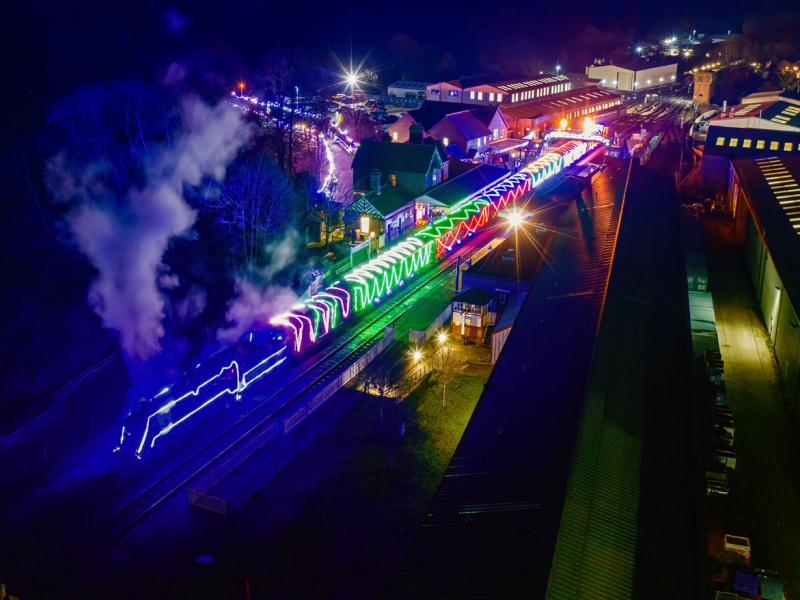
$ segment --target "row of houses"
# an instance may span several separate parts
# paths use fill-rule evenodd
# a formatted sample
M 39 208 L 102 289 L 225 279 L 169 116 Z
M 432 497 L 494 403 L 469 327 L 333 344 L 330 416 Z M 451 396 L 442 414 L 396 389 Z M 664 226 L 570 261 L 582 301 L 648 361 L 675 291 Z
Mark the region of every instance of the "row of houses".
M 741 245 L 757 296 L 758 306 L 767 328 L 777 363 L 785 383 L 785 400 L 790 409 L 800 408 L 800 286 L 800 126 L 800 93 L 786 91 L 754 93 L 742 99 L 741 103 L 710 119 L 701 158 L 700 187 L 706 195 L 722 199 L 733 227 L 734 238 Z

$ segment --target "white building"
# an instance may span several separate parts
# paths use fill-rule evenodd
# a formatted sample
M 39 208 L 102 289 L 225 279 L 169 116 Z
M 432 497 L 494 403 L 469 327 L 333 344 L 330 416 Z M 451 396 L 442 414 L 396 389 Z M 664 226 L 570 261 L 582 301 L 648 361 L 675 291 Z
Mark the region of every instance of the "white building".
M 677 63 L 655 64 L 648 62 L 635 63 L 637 64 L 619 65 L 609 64 L 593 65 L 586 68 L 586 74 L 589 79 L 597 82 L 600 87 L 622 91 L 640 91 L 658 87 L 675 82 L 677 75 Z
M 425 82 L 404 81 L 396 81 L 388 86 L 387 91 L 387 95 L 392 96 L 396 96 L 402 98 L 406 98 L 425 99 L 426 89 L 430 84 Z
M 461 103 L 479 105 L 515 105 L 535 101 L 547 96 L 572 90 L 572 84 L 567 76 L 563 75 L 544 74 L 537 77 L 520 78 L 509 80 L 503 79 L 498 75 L 493 76 L 487 75 L 465 76 L 460 79 L 428 84 L 425 97 L 428 101 Z

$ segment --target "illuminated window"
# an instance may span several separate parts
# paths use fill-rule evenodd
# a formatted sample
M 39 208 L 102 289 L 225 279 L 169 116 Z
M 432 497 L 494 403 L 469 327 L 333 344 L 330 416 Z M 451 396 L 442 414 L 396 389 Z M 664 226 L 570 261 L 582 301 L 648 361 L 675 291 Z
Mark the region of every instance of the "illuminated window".
M 497 139 L 499 135 L 499 133 L 498 129 L 495 128 L 493 131 L 493 139 Z
M 756 143 L 756 148 L 759 149 L 764 149 L 765 145 L 765 141 L 763 140 L 757 140 Z
M 789 152 L 793 151 L 793 143 L 789 142 L 785 142 L 787 143 L 784 143 L 784 151 Z
M 470 91 L 470 99 L 475 99 L 475 93 L 474 91 Z
M 392 135 L 393 141 L 397 141 L 398 139 L 398 133 L 399 132 L 395 131 L 391 133 L 393 134 Z
M 744 139 L 742 144 L 743 148 L 750 148 L 752 143 L 752 140 L 748 139 Z
M 396 187 L 396 174 L 389 174 L 389 183 L 391 187 Z M 436 169 L 433 171 L 436 172 Z
M 362 216 L 364 217 L 361 217 L 361 232 L 366 234 L 369 233 L 370 229 L 370 218 L 366 216 Z
M 779 148 L 779 142 L 775 141 L 771 141 L 770 144 L 770 150 L 778 150 Z
M 716 144 L 718 146 L 723 146 L 725 141 L 725 137 L 721 137 L 717 139 Z
M 449 144 L 449 139 L 446 137 L 445 136 L 442 140 L 444 146 L 447 147 Z
M 497 96 L 497 100 L 498 102 L 502 102 L 503 98 L 503 94 L 502 93 L 498 93 Z
M 731 138 L 730 141 L 729 146 L 732 147 L 737 147 L 738 145 L 738 138 Z
M 482 100 L 483 98 L 483 93 L 481 92 L 477 92 L 477 98 L 478 100 Z
M 492 102 L 494 101 L 494 93 L 490 92 L 489 95 L 489 101 Z

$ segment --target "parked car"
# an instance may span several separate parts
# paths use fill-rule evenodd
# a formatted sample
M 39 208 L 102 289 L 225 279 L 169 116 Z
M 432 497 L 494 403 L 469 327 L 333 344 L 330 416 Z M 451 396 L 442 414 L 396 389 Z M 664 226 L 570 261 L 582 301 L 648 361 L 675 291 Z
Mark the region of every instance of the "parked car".
M 786 600 L 785 583 L 774 570 L 761 568 L 754 568 L 753 572 L 759 579 L 759 589 L 760 597 L 764 600 Z

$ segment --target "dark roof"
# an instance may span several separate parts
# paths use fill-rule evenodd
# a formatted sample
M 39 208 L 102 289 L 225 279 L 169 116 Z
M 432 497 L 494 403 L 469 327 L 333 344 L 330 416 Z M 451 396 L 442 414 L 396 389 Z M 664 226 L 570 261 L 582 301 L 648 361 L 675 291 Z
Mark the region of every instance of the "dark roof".
M 709 125 L 703 150 L 703 154 L 714 156 L 725 156 L 733 159 L 738 158 L 795 154 L 800 152 L 800 130 L 795 132 L 770 129 L 762 129 L 747 127 L 736 127 L 717 125 L 712 121 Z M 792 150 L 787 152 L 784 147 L 786 143 L 792 143 Z M 759 142 L 763 142 L 763 147 L 759 148 Z M 730 146 L 733 139 L 736 146 Z M 777 148 L 773 147 L 773 143 L 777 143 Z M 749 148 L 744 146 L 749 141 Z
M 479 306 L 483 306 L 489 303 L 494 297 L 493 293 L 474 287 L 470 287 L 456 295 L 452 298 L 452 302 L 459 302 Z
M 381 195 L 378 195 L 373 192 L 368 193 L 367 198 L 370 203 L 380 214 L 386 217 L 398 209 L 408 204 L 414 199 L 414 195 L 406 191 L 400 186 L 391 186 L 381 185 Z
M 800 271 L 797 267 L 800 262 L 800 228 L 796 229 L 793 224 L 800 225 L 799 221 L 791 222 L 790 218 L 795 219 L 800 218 L 800 156 L 769 157 L 754 159 L 739 159 L 733 161 L 733 166 L 737 173 L 740 183 L 752 205 L 757 220 L 764 229 L 767 246 L 786 291 L 794 306 L 800 305 Z M 766 177 L 771 177 L 771 186 Z M 781 198 L 776 197 L 776 193 L 780 194 Z
M 612 66 L 631 71 L 638 71 L 670 65 L 677 65 L 678 61 L 674 58 L 659 57 L 657 58 L 644 58 L 624 63 L 616 64 L 610 63 L 600 66 Z
M 429 84 L 430 83 L 423 82 L 409 81 L 403 80 L 399 80 L 390 84 L 387 88 L 403 88 L 424 91 Z
M 505 176 L 510 172 L 503 168 L 483 164 L 443 183 L 429 191 L 425 194 L 424 198 L 434 200 L 437 206 L 451 207 Z
M 526 230 L 521 233 L 511 235 L 496 246 L 483 258 L 465 271 L 465 275 L 476 275 L 489 278 L 527 282 L 533 282 L 541 261 L 541 242 L 533 238 Z M 513 261 L 509 262 L 507 252 L 513 253 Z
M 363 169 L 370 170 L 377 168 L 383 173 L 394 171 L 420 173 L 426 174 L 437 153 L 436 148 L 429 145 L 397 143 L 368 140 L 363 140 L 360 145 L 354 157 L 352 164 L 352 169 Z
M 513 325 L 520 311 L 526 295 L 526 293 L 521 293 L 513 296 L 509 299 L 507 304 L 498 318 L 494 327 L 494 333 L 505 328 Z
M 453 157 L 459 159 L 467 159 L 467 157 L 457 144 L 453 143 L 448 145 L 445 149 L 446 153 L 447 153 L 448 157 Z
M 784 102 L 775 102 L 760 114 L 761 118 L 768 119 L 773 122 L 792 127 L 800 128 L 800 106 L 794 103 Z
M 462 111 L 464 112 L 453 113 L 446 116 L 444 118 L 435 128 L 442 125 L 444 121 L 450 122 L 464 137 L 467 141 L 481 138 L 487 136 L 491 136 L 491 131 L 470 111 Z
M 421 124 L 426 132 L 432 128 L 448 114 L 464 111 L 471 111 L 480 122 L 487 126 L 490 124 L 498 108 L 495 106 L 479 106 L 461 103 L 428 101 L 426 100 L 420 108 L 408 111 L 408 113 L 414 121 Z
M 422 139 L 422 144 L 435 146 L 443 163 L 449 160 L 449 156 L 444 146 L 429 136 Z
M 523 74 L 515 73 L 476 73 L 462 76 L 457 80 L 462 88 L 473 87 L 483 85 L 493 85 L 501 82 L 514 81 L 525 78 Z

